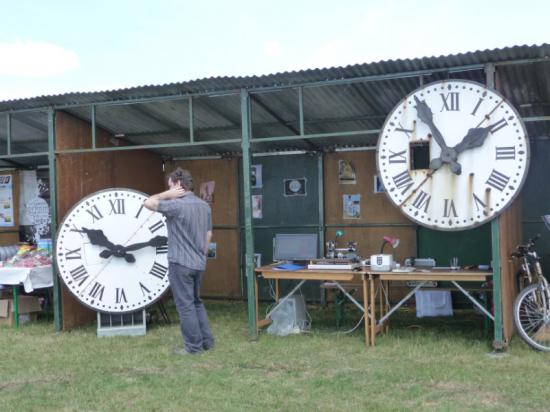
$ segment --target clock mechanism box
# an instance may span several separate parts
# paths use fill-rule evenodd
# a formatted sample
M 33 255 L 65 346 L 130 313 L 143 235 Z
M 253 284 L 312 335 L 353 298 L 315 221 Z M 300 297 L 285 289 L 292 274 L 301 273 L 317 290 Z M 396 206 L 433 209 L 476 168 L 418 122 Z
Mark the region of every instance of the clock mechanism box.
M 18 300 L 19 306 L 19 320 L 20 324 L 23 324 L 36 321 L 38 314 L 42 309 L 40 303 L 39 298 L 34 296 L 19 296 Z M 13 299 L 0 299 L 0 325 L 4 325 L 13 326 L 15 322 Z

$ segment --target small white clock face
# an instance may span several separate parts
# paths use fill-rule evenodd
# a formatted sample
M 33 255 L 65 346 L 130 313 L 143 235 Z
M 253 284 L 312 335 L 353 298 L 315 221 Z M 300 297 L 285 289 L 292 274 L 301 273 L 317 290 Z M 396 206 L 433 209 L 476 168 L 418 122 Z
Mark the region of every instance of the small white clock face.
M 296 193 L 297 192 L 301 189 L 301 185 L 299 181 L 297 180 L 291 180 L 289 183 L 289 188 L 292 192 Z
M 494 218 L 506 208 L 520 191 L 527 174 L 529 162 L 529 143 L 525 128 L 517 111 L 499 94 L 478 83 L 460 80 L 448 80 L 427 85 L 411 93 L 396 106 L 387 118 L 380 135 L 377 148 L 377 169 L 390 200 L 411 219 L 424 226 L 439 230 L 460 230 L 477 226 Z
M 130 189 L 115 188 L 97 192 L 79 201 L 66 215 L 58 230 L 55 254 L 55 258 L 61 278 L 69 290 L 79 301 L 95 310 L 112 313 L 130 312 L 143 308 L 161 297 L 169 285 L 166 238 L 167 232 L 164 217 L 159 213 L 148 210 L 143 205 L 147 195 Z

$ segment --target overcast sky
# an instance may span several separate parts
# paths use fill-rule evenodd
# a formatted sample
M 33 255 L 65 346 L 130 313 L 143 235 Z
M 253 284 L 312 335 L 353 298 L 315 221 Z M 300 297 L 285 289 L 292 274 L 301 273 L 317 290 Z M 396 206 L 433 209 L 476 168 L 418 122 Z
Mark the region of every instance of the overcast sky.
M 185 81 L 214 76 L 247 76 L 387 60 L 450 54 L 518 45 L 550 43 L 550 0 L 464 0 L 460 1 L 430 0 L 377 0 L 302 1 L 296 0 L 261 1 L 163 0 L 21 0 L 2 2 L 0 32 L 0 100 L 4 100 L 70 92 L 84 92 Z

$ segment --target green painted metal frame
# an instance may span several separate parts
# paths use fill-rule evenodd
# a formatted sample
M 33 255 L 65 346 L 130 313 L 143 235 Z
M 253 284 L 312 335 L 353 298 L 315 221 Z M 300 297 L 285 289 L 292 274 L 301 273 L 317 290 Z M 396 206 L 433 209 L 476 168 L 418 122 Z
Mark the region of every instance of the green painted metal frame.
M 257 309 L 254 282 L 254 264 L 252 216 L 250 178 L 250 148 L 253 143 L 339 137 L 372 134 L 378 134 L 380 130 L 374 129 L 335 133 L 305 134 L 303 100 L 303 89 L 308 88 L 350 84 L 422 76 L 440 72 L 455 73 L 476 70 L 486 70 L 490 67 L 540 62 L 545 59 L 523 59 L 501 62 L 494 64 L 475 64 L 436 69 L 430 69 L 379 75 L 366 76 L 350 79 L 338 79 L 310 82 L 299 82 L 291 84 L 274 86 L 263 86 L 224 91 L 224 95 L 240 95 L 242 138 L 238 139 L 227 139 L 197 142 L 194 138 L 193 105 L 193 98 L 200 96 L 218 96 L 220 91 L 212 91 L 159 96 L 150 98 L 131 98 L 122 100 L 81 104 L 75 103 L 5 111 L 8 116 L 8 154 L 0 159 L 19 157 L 33 157 L 47 155 L 50 173 L 50 199 L 52 207 L 52 234 L 53 238 L 57 227 L 57 218 L 56 162 L 54 157 L 58 154 L 100 152 L 202 146 L 233 143 L 240 144 L 242 155 L 245 244 L 246 275 L 248 288 L 249 329 L 252 338 L 258 338 L 255 323 Z M 171 101 L 189 99 L 190 142 L 100 148 L 96 147 L 96 107 L 101 106 L 114 106 L 161 101 Z M 266 93 L 290 88 L 298 90 L 299 120 L 299 135 L 274 137 L 258 139 L 251 138 L 250 109 L 250 95 L 256 93 Z M 48 110 L 48 152 L 17 154 L 11 154 L 11 113 L 44 111 Z M 55 150 L 55 111 L 75 107 L 91 107 L 92 139 L 92 149 Z M 501 308 L 496 302 L 501 302 L 500 279 L 500 270 L 495 272 L 495 343 L 502 343 L 502 319 Z M 60 289 L 57 276 L 54 276 L 54 312 L 56 331 L 61 329 Z M 493 247 L 493 265 L 500 267 L 498 248 L 499 229 L 497 220 L 492 225 Z M 325 225 L 321 219 L 318 226 L 324 237 L 324 228 L 334 225 Z M 323 196 L 320 189 L 319 212 L 323 209 L 322 200 Z M 318 177 L 322 180 L 322 166 Z M 493 81 L 487 76 L 489 84 Z M 320 236 L 320 243 L 325 241 Z
M 494 336 L 493 347 L 498 350 L 504 348 L 503 327 L 502 304 L 502 293 L 500 249 L 500 231 L 499 227 L 500 221 L 500 216 L 492 220 L 491 225 L 492 255 L 493 279 L 493 296 L 494 318 Z
M 500 247 L 500 216 L 491 221 L 491 238 L 493 277 L 493 295 L 494 317 L 494 336 L 493 345 L 494 349 L 499 350 L 504 348 L 503 326 L 502 303 L 502 293 Z M 495 65 L 490 63 L 484 65 L 486 77 L 486 84 L 490 89 L 495 89 Z
M 240 96 L 241 100 L 242 136 L 242 141 L 241 145 L 242 151 L 242 172 L 244 215 L 245 237 L 245 270 L 247 282 L 248 316 L 249 335 L 251 339 L 257 339 L 258 333 L 256 326 L 256 314 L 257 314 L 254 266 L 254 247 L 252 217 L 251 191 L 250 172 L 251 163 L 250 142 L 250 99 L 247 91 L 243 89 Z
M 49 168 L 50 196 L 51 222 L 51 233 L 53 244 L 53 250 L 55 250 L 55 242 L 57 230 L 57 178 L 55 156 L 56 137 L 55 130 L 55 111 L 51 108 L 48 112 L 48 140 L 49 156 L 48 154 Z M 52 266 L 54 276 L 53 277 L 53 293 L 54 325 L 57 332 L 61 331 L 62 327 L 61 289 L 56 262 Z

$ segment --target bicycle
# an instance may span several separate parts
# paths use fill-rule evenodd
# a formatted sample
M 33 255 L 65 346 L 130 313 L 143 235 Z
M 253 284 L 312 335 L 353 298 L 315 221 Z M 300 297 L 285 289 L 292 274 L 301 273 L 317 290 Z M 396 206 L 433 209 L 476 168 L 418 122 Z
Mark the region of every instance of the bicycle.
M 521 338 L 531 347 L 537 350 L 544 351 L 550 351 L 550 290 L 548 282 L 544 276 L 540 262 L 540 258 L 537 253 L 533 248 L 540 235 L 538 235 L 533 238 L 530 238 L 525 245 L 518 245 L 516 249 L 510 256 L 520 259 L 521 266 L 519 274 L 518 284 L 525 286 L 515 299 L 514 306 L 514 322 L 517 330 Z

